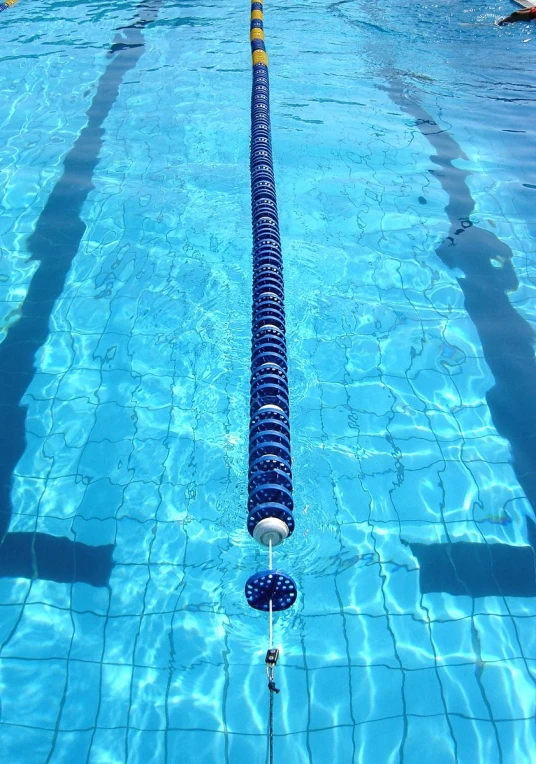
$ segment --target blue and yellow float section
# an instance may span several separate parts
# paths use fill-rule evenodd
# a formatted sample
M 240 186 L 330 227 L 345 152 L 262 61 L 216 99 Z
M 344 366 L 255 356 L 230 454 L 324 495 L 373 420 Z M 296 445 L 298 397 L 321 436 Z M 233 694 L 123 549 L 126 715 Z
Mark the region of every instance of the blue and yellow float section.
M 272 549 L 291 535 L 294 529 L 289 408 L 288 370 L 285 325 L 283 266 L 271 142 L 268 63 L 264 40 L 263 4 L 258 1 L 251 3 L 250 36 L 252 59 L 251 134 L 250 161 L 252 204 L 253 250 L 252 339 L 250 405 L 248 496 L 248 530 L 255 540 L 270 550 L 270 569 L 251 576 L 246 583 L 245 594 L 250 607 L 270 612 L 270 637 L 272 611 L 287 609 L 294 604 L 297 594 L 296 584 L 287 574 L 272 569 Z
M 0 3 L 0 12 L 1 12 L 14 5 L 19 1 L 17 0 L 5 0 L 5 2 Z

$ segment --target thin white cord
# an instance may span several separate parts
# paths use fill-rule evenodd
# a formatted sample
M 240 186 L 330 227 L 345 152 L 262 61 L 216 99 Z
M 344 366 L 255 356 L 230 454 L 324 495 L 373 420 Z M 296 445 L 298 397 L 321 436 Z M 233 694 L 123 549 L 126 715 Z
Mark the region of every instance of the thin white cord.
M 269 601 L 269 646 L 271 650 L 273 646 L 273 619 L 272 598 Z M 272 570 L 273 568 L 273 559 L 272 544 L 272 540 L 270 537 L 269 542 L 269 569 Z

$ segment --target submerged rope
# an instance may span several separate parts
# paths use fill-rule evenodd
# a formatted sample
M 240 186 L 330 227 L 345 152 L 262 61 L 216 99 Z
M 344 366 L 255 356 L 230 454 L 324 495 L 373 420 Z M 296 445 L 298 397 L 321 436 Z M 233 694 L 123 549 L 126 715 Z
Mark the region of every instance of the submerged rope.
M 270 697 L 269 720 L 268 747 L 269 747 L 269 764 L 273 764 L 273 695 L 274 695 L 273 691 L 270 691 Z

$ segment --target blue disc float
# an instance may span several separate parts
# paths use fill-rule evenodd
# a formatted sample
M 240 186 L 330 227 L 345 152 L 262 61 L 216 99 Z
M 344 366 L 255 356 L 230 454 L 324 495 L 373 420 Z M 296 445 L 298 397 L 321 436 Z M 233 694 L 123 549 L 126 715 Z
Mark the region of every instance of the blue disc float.
M 252 71 L 250 171 L 251 175 L 253 244 L 252 336 L 247 527 L 250 534 L 263 546 L 275 546 L 291 535 L 294 529 L 289 411 L 288 369 L 285 324 L 283 266 L 271 145 L 268 63 L 264 42 L 262 2 L 251 2 L 250 36 L 252 55 Z M 253 608 L 267 611 L 271 600 L 273 610 L 283 610 L 295 603 L 297 592 L 296 583 L 284 573 L 267 570 L 248 578 L 245 589 L 247 601 Z
M 286 610 L 294 604 L 297 596 L 297 588 L 293 579 L 283 572 L 274 570 L 266 570 L 253 575 L 247 580 L 245 590 L 247 600 L 250 606 L 258 610 L 268 611 L 270 600 L 272 603 L 272 610 L 277 611 Z

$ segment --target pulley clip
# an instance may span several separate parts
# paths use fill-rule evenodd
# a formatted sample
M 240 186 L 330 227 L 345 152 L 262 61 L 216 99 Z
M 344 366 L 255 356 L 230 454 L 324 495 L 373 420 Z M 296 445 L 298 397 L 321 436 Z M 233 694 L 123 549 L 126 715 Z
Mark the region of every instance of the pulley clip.
M 274 675 L 274 668 L 277 663 L 279 656 L 279 650 L 276 648 L 271 648 L 267 650 L 265 661 L 266 665 L 266 671 L 268 679 L 268 689 L 272 692 L 278 693 L 281 691 L 275 686 Z
M 267 650 L 265 661 L 268 666 L 274 667 L 277 663 L 279 656 L 279 650 L 276 648 L 271 648 Z

